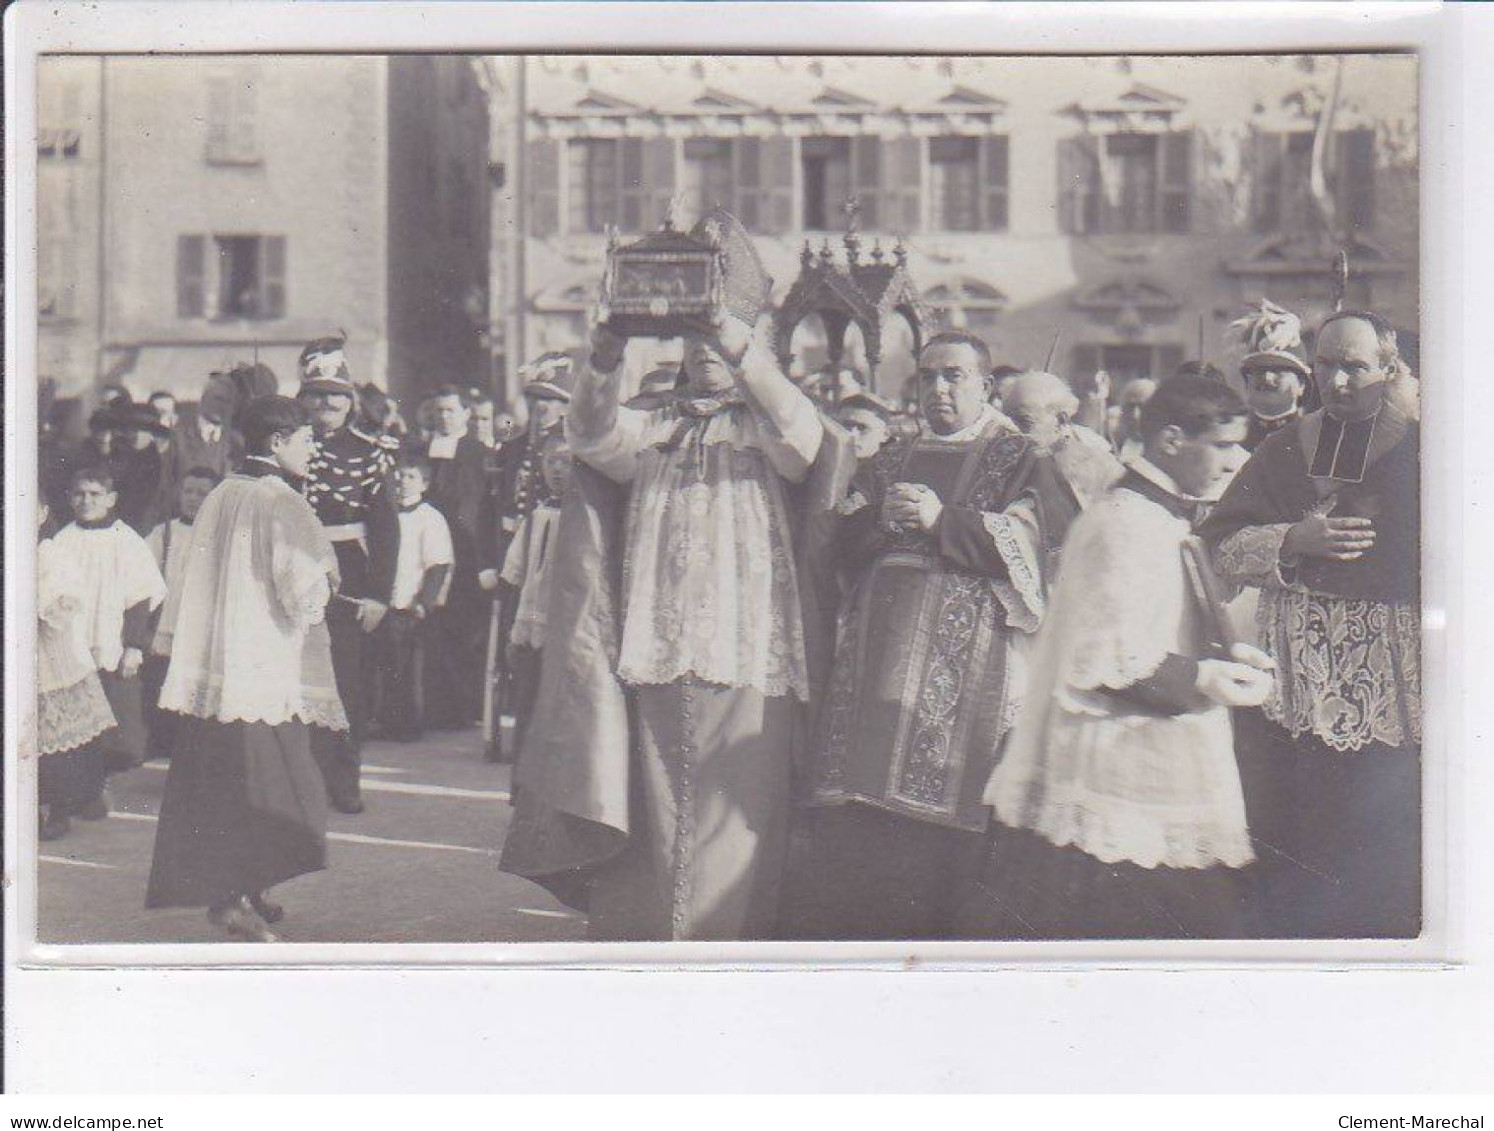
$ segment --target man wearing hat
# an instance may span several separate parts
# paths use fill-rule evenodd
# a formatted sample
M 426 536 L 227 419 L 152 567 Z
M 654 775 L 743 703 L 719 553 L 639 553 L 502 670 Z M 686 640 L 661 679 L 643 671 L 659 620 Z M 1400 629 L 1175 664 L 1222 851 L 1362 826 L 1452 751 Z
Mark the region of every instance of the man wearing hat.
M 326 614 L 337 686 L 350 722 L 346 734 L 313 727 L 312 746 L 334 808 L 346 813 L 361 813 L 361 742 L 366 722 L 365 637 L 377 628 L 391 599 L 398 550 L 399 526 L 391 479 L 395 456 L 394 442 L 375 439 L 354 428 L 351 421 L 357 393 L 344 360 L 344 338 L 334 337 L 309 342 L 300 357 L 301 383 L 298 397 L 310 412 L 318 446 L 305 479 L 305 495 L 326 532 L 336 554 L 342 584 Z
M 501 463 L 494 493 L 488 497 L 479 550 L 481 570 L 478 577 L 482 589 L 495 595 L 489 637 L 500 642 L 510 637 L 518 592 L 502 590 L 499 572 L 520 523 L 543 498 L 544 490 L 541 468 L 541 446 L 544 435 L 562 422 L 570 406 L 574 385 L 571 357 L 562 352 L 552 350 L 521 371 L 528 414 L 527 431 L 504 444 L 498 455 Z M 500 709 L 507 698 L 507 674 L 503 667 L 502 648 L 489 650 L 493 657 L 485 678 L 484 695 L 493 695 L 496 688 Z M 488 761 L 498 761 L 504 757 L 496 730 L 489 736 Z
M 144 537 L 166 515 L 161 511 L 162 483 L 166 468 L 156 440 L 170 437 L 170 429 L 164 425 L 155 409 L 144 403 L 117 403 L 105 410 L 109 415 L 114 438 L 109 450 L 108 465 L 113 476 L 118 497 L 117 515 Z
M 1297 420 L 1302 415 L 1304 395 L 1312 373 L 1304 358 L 1300 319 L 1293 313 L 1263 298 L 1256 311 L 1234 322 L 1232 326 L 1248 351 L 1240 367 L 1250 419 L 1244 447 L 1252 452 L 1270 435 Z

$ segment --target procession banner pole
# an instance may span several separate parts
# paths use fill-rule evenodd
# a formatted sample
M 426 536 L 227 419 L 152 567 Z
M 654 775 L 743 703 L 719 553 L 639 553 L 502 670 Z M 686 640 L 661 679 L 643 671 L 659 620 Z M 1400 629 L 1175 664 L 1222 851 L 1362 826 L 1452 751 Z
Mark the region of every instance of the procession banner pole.
M 1043 368 L 1044 372 L 1052 373 L 1052 367 L 1063 332 L 1061 325 L 1056 332 L 1045 360 Z

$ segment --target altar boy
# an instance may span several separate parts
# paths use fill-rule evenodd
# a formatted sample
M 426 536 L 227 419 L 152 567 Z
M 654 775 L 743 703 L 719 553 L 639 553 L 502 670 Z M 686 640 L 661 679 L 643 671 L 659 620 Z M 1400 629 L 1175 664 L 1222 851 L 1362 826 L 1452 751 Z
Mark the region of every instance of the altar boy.
M 59 556 L 71 561 L 81 574 L 80 614 L 74 623 L 81 642 L 91 656 L 118 725 L 99 739 L 109 769 L 122 770 L 140 764 L 145 746 L 140 673 L 151 636 L 151 614 L 165 600 L 166 584 L 144 539 L 117 516 L 118 499 L 112 474 L 103 468 L 79 470 L 71 479 L 70 498 L 74 519 L 53 539 Z M 103 816 L 102 799 L 77 814 L 86 817 Z
M 1247 425 L 1245 405 L 1231 388 L 1202 376 L 1178 376 L 1162 384 L 1140 412 L 1141 451 L 1119 484 L 1075 521 L 1032 663 L 1026 711 L 1016 725 L 1011 746 L 993 773 L 985 795 L 999 822 L 985 888 L 1006 926 L 979 932 L 1065 938 L 1124 937 L 1235 937 L 1249 932 L 1250 894 L 1240 875 L 1253 858 L 1228 709 L 1262 704 L 1272 687 L 1271 660 L 1253 647 L 1232 642 L 1192 527 L 1201 500 L 1238 467 Z

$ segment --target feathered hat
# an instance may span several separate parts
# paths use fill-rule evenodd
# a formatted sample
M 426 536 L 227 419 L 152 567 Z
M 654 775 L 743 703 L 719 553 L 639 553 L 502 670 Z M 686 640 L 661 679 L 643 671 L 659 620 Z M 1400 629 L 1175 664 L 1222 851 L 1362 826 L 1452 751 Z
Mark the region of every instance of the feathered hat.
M 728 312 L 750 326 L 754 326 L 762 312 L 769 305 L 773 281 L 767 272 L 751 238 L 739 220 L 729 212 L 717 207 L 706 213 L 697 223 L 691 234 L 715 245 L 721 252 L 723 275 L 723 304 Z
M 563 352 L 553 351 L 543 355 L 521 371 L 523 382 L 523 394 L 526 398 L 559 400 L 568 403 L 572 399 L 575 381 L 571 356 Z
M 301 353 L 299 361 L 301 380 L 301 392 L 339 393 L 356 399 L 357 391 L 351 377 L 345 358 L 346 335 L 319 338 L 308 343 Z
M 1263 297 L 1258 309 L 1231 323 L 1230 328 L 1249 351 L 1241 362 L 1241 373 L 1273 369 L 1288 368 L 1306 379 L 1311 377 L 1311 370 L 1303 356 L 1302 330 L 1300 317 Z

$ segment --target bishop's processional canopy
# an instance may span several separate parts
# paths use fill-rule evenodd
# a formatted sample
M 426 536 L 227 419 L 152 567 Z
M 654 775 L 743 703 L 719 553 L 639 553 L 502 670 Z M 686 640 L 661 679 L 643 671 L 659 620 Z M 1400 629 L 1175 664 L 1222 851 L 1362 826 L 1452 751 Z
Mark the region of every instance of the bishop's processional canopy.
M 921 349 L 930 313 L 907 269 L 907 252 L 899 238 L 890 260 L 877 240 L 867 257 L 863 259 L 856 203 L 847 203 L 848 229 L 843 238 L 845 263 L 838 263 L 827 238 L 817 253 L 807 239 L 800 254 L 801 272 L 776 313 L 775 350 L 786 372 L 792 360 L 791 342 L 795 330 L 807 316 L 818 315 L 825 329 L 830 371 L 839 370 L 847 331 L 852 324 L 859 327 L 865 347 L 868 388 L 879 393 L 877 371 L 884 358 L 884 335 L 893 317 L 901 316 L 910 327 L 915 357 Z

